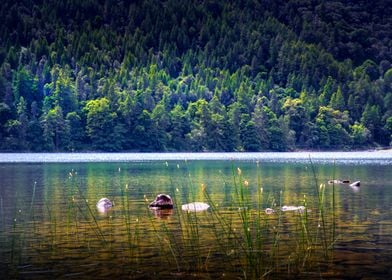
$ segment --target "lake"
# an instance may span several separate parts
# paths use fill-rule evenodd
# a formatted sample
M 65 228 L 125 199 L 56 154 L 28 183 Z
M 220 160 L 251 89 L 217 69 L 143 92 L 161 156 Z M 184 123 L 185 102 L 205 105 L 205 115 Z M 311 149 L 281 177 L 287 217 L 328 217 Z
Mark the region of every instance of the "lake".
M 241 153 L 210 153 L 136 154 L 132 153 L 18 154 L 0 154 L 0 270 L 5 277 L 26 279 L 81 278 L 101 279 L 110 277 L 139 279 L 236 278 L 264 278 L 391 279 L 392 272 L 392 151 L 376 151 L 372 152 L 359 152 Z M 170 194 L 176 204 L 173 210 L 151 211 L 147 205 L 160 193 Z M 205 211 L 198 212 L 182 211 L 180 205 L 196 201 L 208 203 L 211 207 Z M 99 212 L 95 204 L 103 196 L 113 201 L 114 205 L 108 212 Z M 360 181 L 360 187 L 330 181 L 335 180 Z M 284 206 L 293 206 L 294 211 L 284 211 Z

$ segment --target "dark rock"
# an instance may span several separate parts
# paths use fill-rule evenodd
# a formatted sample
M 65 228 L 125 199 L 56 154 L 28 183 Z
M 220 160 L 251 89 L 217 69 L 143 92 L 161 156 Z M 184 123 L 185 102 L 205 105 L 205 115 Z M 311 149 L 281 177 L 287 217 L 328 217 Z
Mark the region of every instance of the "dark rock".
M 173 202 L 170 196 L 166 194 L 158 194 L 153 202 L 152 201 L 149 205 L 150 208 L 163 209 L 173 209 Z

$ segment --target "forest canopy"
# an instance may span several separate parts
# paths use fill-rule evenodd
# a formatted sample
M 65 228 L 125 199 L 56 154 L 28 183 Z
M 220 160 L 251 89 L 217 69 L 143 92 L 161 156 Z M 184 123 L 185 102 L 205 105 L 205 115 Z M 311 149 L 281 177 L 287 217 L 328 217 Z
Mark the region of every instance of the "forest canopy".
M 357 149 L 392 145 L 392 7 L 389 0 L 364 1 L 322 0 L 305 1 L 291 0 L 194 1 L 188 0 L 147 1 L 3 0 L 0 9 L 0 150 L 5 151 L 207 151 L 284 151 L 300 149 Z

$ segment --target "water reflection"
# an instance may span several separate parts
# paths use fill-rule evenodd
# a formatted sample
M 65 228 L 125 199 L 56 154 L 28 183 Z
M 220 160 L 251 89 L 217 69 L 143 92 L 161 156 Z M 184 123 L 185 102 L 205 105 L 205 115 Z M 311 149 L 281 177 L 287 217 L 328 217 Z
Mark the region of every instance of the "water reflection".
M 172 256 L 177 254 L 185 259 L 196 250 L 190 241 L 199 236 L 199 254 L 212 255 L 216 236 L 220 234 L 218 225 L 213 224 L 213 211 L 204 211 L 197 214 L 181 212 L 181 206 L 195 201 L 206 202 L 205 191 L 209 193 L 217 208 L 225 213 L 226 221 L 235 225 L 240 219 L 238 207 L 232 207 L 237 201 L 235 194 L 240 184 L 245 184 L 251 196 L 248 205 L 252 217 L 259 217 L 277 225 L 280 218 L 284 223 L 285 237 L 288 241 L 294 237 L 291 226 L 301 217 L 299 211 L 286 212 L 276 211 L 273 215 L 265 209 L 279 209 L 284 205 L 300 207 L 306 202 L 308 210 L 314 210 L 317 203 L 321 184 L 325 184 L 325 197 L 329 198 L 335 193 L 337 227 L 336 256 L 336 269 L 354 265 L 353 272 L 358 273 L 358 267 L 364 254 L 370 255 L 364 263 L 368 272 L 360 272 L 370 276 L 372 271 L 378 271 L 389 266 L 392 225 L 392 176 L 389 165 L 347 165 L 317 164 L 312 167 L 303 164 L 269 163 L 237 162 L 210 161 L 166 162 L 149 162 L 33 164 L 0 164 L 0 238 L 0 267 L 9 269 L 16 267 L 28 278 L 36 273 L 41 278 L 59 277 L 74 273 L 84 276 L 99 272 L 110 277 L 119 277 L 139 272 L 142 278 L 156 264 L 155 276 L 167 276 L 178 270 L 176 266 L 180 259 L 169 258 L 162 264 L 162 255 Z M 232 265 L 224 262 L 221 253 L 215 253 L 208 262 L 210 275 L 217 277 L 226 271 L 238 276 Z M 175 202 L 174 209 L 148 210 L 148 202 L 159 193 L 171 194 Z M 338 184 L 329 185 L 328 180 L 342 178 L 352 181 L 361 180 L 361 187 Z M 114 206 L 101 212 L 96 204 L 104 196 L 113 202 Z M 200 227 L 197 232 L 192 228 L 184 228 L 184 221 L 193 221 Z M 239 252 L 228 246 L 226 254 L 235 256 Z M 241 170 L 241 178 L 232 180 L 238 166 Z M 317 216 L 318 211 L 307 212 L 310 219 Z M 378 256 L 385 258 L 368 268 Z M 332 207 L 332 201 L 328 200 L 327 209 Z M 177 248 L 170 248 L 168 244 L 177 244 Z M 195 258 L 195 265 L 203 262 Z M 163 246 L 156 249 L 157 242 Z M 133 271 L 129 264 L 136 265 Z M 316 177 L 312 176 L 315 168 Z
M 350 186 L 352 185 L 349 186 L 353 192 L 359 192 L 360 191 L 360 187 L 358 186 Z
M 152 208 L 149 210 L 153 213 L 154 217 L 162 219 L 167 219 L 171 216 L 173 215 L 174 210 L 172 209 L 156 209 Z

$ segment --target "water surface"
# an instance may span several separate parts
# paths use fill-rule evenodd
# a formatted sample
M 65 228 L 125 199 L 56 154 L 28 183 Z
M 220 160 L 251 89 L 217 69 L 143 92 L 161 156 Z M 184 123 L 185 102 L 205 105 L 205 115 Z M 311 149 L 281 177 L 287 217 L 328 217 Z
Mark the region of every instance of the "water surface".
M 336 219 L 337 223 L 333 257 L 328 263 L 328 268 L 322 267 L 320 274 L 301 274 L 300 277 L 344 279 L 370 278 L 389 279 L 392 275 L 390 264 L 392 260 L 392 153 L 384 151 L 368 153 L 317 153 L 187 154 L 0 154 L 0 268 L 8 277 L 29 278 L 93 278 L 97 279 L 110 277 L 133 278 L 243 277 L 239 262 L 231 265 L 217 250 L 214 254 L 216 225 L 211 224 L 213 213 L 208 211 L 197 214 L 197 222 L 200 227 L 198 255 L 204 258 L 187 265 L 173 255 L 181 257 L 189 262 L 195 249 L 183 237 L 184 232 L 180 207 L 165 213 L 150 212 L 147 206 L 157 193 L 169 193 L 180 204 L 195 201 L 205 201 L 205 189 L 210 194 L 217 208 L 231 218 L 234 225 L 240 222 L 233 196 L 234 190 L 233 174 L 248 185 L 251 196 L 250 206 L 254 211 L 270 207 L 278 210 L 281 205 L 303 205 L 305 198 L 308 204 L 310 218 L 318 218 L 316 208 L 319 184 L 325 184 L 326 197 L 331 198 L 332 187 L 327 181 L 336 178 L 362 182 L 357 188 L 346 185 L 335 185 Z M 94 204 L 102 197 L 109 197 L 116 205 L 107 213 L 98 212 Z M 297 215 L 293 213 L 283 213 L 281 218 L 284 223 L 291 224 Z M 271 219 L 271 224 L 277 220 L 277 214 L 269 216 L 261 211 L 262 219 Z M 205 266 L 192 274 L 192 267 L 201 263 Z M 288 231 L 281 235 L 288 240 L 292 237 Z M 227 254 L 236 253 L 236 248 L 230 248 Z

